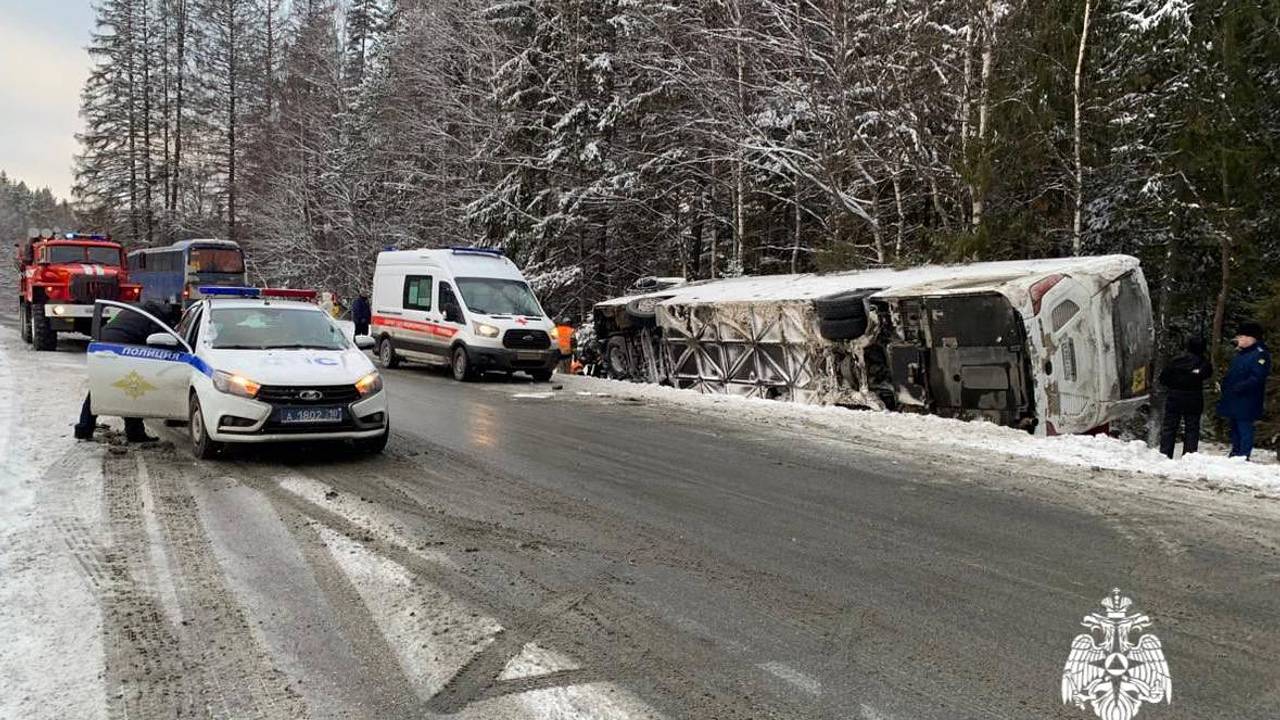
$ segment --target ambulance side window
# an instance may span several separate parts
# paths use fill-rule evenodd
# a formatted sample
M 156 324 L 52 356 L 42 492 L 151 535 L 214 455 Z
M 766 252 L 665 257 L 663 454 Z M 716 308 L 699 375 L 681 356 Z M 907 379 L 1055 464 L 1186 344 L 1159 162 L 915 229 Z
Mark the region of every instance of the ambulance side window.
M 403 308 L 408 309 L 430 311 L 432 306 L 432 276 L 407 275 L 404 282 L 403 299 Z
M 441 310 L 445 315 L 445 320 L 449 322 L 463 322 L 461 315 L 461 308 L 450 284 L 446 282 L 441 282 L 439 292 L 440 296 L 439 298 Z

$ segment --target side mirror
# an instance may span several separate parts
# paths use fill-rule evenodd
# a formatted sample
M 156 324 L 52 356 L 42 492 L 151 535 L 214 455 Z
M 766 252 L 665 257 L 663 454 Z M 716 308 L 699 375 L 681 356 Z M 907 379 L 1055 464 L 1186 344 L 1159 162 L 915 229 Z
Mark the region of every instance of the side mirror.
M 357 348 L 361 350 L 366 350 L 373 349 L 376 345 L 375 339 L 367 335 L 358 335 L 354 337 L 354 341 Z
M 152 347 L 160 347 L 174 349 L 180 348 L 177 338 L 170 334 L 165 332 L 159 332 L 149 335 L 146 339 L 146 345 Z

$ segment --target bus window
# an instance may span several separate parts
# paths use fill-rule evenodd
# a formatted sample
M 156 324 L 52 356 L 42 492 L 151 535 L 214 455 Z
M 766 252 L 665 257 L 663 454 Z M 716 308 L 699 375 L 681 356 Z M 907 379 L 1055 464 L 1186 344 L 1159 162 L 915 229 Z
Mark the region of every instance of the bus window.
M 197 273 L 240 273 L 244 272 L 243 256 L 238 248 L 194 248 L 189 251 L 188 269 Z

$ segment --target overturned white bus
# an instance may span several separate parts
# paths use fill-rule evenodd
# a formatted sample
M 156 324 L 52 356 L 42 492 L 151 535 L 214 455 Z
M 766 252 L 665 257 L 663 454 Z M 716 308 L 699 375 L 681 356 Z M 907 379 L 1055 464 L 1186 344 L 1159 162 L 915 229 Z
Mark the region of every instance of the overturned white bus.
M 612 377 L 660 383 L 704 392 L 985 419 L 1043 434 L 1090 432 L 1134 413 L 1146 401 L 1154 341 L 1150 299 L 1138 259 L 1119 255 L 824 274 L 747 277 L 689 283 L 602 302 L 594 307 L 595 332 L 607 373 Z

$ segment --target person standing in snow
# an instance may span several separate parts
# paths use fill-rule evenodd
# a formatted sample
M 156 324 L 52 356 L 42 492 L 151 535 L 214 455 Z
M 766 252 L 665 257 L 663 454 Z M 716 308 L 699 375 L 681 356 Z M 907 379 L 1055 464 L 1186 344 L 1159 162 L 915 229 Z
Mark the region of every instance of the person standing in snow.
M 1169 458 L 1173 459 L 1177 433 L 1180 425 L 1185 425 L 1183 445 L 1184 455 L 1197 452 L 1200 437 L 1201 419 L 1204 408 L 1203 386 L 1212 376 L 1212 366 L 1205 354 L 1205 342 L 1203 338 L 1193 337 L 1187 341 L 1184 352 L 1168 364 L 1162 372 L 1159 379 L 1166 392 L 1165 410 L 1161 430 L 1160 451 Z
M 1245 322 L 1240 326 L 1234 341 L 1238 351 L 1221 383 L 1222 395 L 1217 408 L 1218 412 L 1229 424 L 1232 445 L 1230 456 L 1249 458 L 1252 453 L 1254 438 L 1254 425 L 1263 412 L 1266 381 L 1270 371 L 1271 356 L 1263 341 L 1263 331 L 1261 326 L 1254 322 Z
M 353 302 L 351 308 L 351 318 L 355 327 L 355 335 L 368 335 L 371 318 L 371 309 L 368 296 L 361 292 Z

